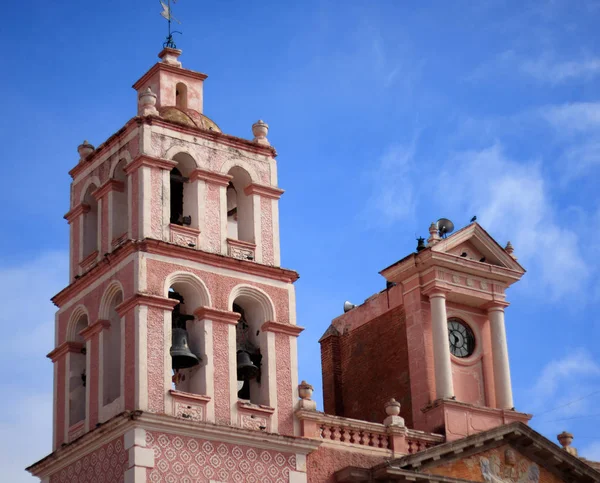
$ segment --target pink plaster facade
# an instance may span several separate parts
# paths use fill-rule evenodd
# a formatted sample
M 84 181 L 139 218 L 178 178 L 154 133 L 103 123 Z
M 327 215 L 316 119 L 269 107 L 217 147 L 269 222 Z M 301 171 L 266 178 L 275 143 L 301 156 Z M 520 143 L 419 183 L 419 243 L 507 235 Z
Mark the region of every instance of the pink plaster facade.
M 47 482 L 162 482 L 261 481 L 300 483 L 337 481 L 335 473 L 348 467 L 366 468 L 515 421 L 527 422 L 529 416 L 513 410 L 508 366 L 496 355 L 506 348 L 504 326 L 505 290 L 522 276 L 524 270 L 476 224 L 394 264 L 381 272 L 389 287 L 333 321 L 322 341 L 324 377 L 331 379 L 325 389 L 325 404 L 334 399 L 332 414 L 318 412 L 308 384 L 298 384 L 297 339 L 302 330 L 296 322 L 294 285 L 297 273 L 279 267 L 279 199 L 283 191 L 277 186 L 276 153 L 260 131 L 251 142 L 225 134 L 203 114 L 204 75 L 180 67 L 179 51 L 166 49 L 157 63 L 133 86 L 140 95 L 138 115 L 96 149 L 80 146 L 81 159 L 72 171 L 71 204 L 66 217 L 70 226 L 70 284 L 52 299 L 58 307 L 55 348 L 49 355 L 54 365 L 54 453 L 28 469 Z M 236 327 L 240 315 L 233 312 L 233 303 L 249 305 L 262 358 L 259 391 L 248 400 L 238 399 Z M 185 292 L 187 327 L 191 347 L 201 347 L 201 365 L 174 375 L 170 357 L 173 302 L 169 289 Z M 476 349 L 469 357 L 440 357 L 440 347 L 447 350 L 447 317 L 459 317 L 475 333 Z M 112 327 L 119 327 L 120 396 L 111 402 L 103 403 L 105 362 L 118 354 L 107 354 Z M 171 170 L 186 164 L 183 205 L 192 222 L 186 226 L 170 220 Z M 85 418 L 69 426 L 71 389 L 81 375 L 69 371 L 85 358 Z M 92 184 L 98 203 L 96 250 L 83 256 L 83 247 L 90 246 L 88 208 L 82 199 Z M 245 222 L 244 230 L 229 232 L 228 190 L 232 185 L 246 205 L 235 212 L 236 230 Z M 113 210 L 112 194 L 127 191 L 127 210 Z M 127 233 L 111 233 L 114 221 L 126 215 Z M 124 159 L 126 182 L 115 180 L 115 166 Z M 396 409 L 386 404 L 393 396 L 403 401 Z M 359 359 L 364 350 L 371 360 Z

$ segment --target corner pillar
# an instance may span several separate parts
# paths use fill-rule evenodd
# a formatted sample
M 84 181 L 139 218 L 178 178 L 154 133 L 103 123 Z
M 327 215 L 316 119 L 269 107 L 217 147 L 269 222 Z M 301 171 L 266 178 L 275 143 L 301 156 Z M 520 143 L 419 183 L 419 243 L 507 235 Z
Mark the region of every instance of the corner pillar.
M 424 292 L 430 299 L 432 331 L 435 377 L 436 399 L 454 398 L 454 391 L 451 366 L 450 350 L 448 334 L 446 303 L 446 295 L 450 290 L 444 287 L 435 286 Z
M 487 308 L 491 331 L 491 339 L 493 362 L 494 382 L 496 397 L 496 407 L 502 409 L 514 409 L 507 343 L 505 324 L 504 310 L 508 303 L 496 301 L 488 304 Z

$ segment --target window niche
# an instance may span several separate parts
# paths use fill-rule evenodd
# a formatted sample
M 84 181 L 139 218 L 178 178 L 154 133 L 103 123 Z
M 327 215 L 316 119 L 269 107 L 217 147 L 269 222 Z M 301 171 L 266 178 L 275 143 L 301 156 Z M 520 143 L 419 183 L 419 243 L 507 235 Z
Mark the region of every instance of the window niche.
M 120 397 L 121 393 L 121 340 L 122 342 L 121 318 L 115 309 L 123 300 L 122 292 L 120 290 L 112 297 L 108 314 L 109 328 L 104 330 L 102 335 L 103 345 L 103 405 L 108 405 Z
M 69 427 L 85 419 L 86 415 L 86 381 L 87 375 L 85 341 L 79 333 L 88 326 L 88 316 L 82 313 L 75 324 L 73 341 L 83 345 L 81 352 L 70 352 L 69 369 Z
M 126 165 L 126 160 L 120 160 L 116 167 L 114 174 L 114 179 L 124 185 L 122 190 L 117 189 L 113 191 L 111 220 L 112 238 L 111 243 L 114 245 L 125 236 L 126 237 L 128 232 L 129 226 L 128 188 L 128 181 L 124 169 Z
M 171 224 L 183 226 L 189 226 L 193 228 L 198 228 L 199 214 L 199 206 L 197 182 L 190 182 L 190 175 L 196 168 L 196 164 L 193 158 L 187 153 L 180 153 L 172 158 L 178 164 L 170 171 L 170 215 L 169 219 Z
M 174 283 L 169 290 L 168 297 L 179 302 L 172 311 L 171 320 L 172 335 L 170 352 L 172 363 L 172 389 L 184 392 L 201 395 L 206 395 L 206 373 L 204 364 L 205 356 L 205 333 L 203 325 L 196 320 L 193 312 L 201 306 L 200 298 L 192 286 L 185 283 Z
M 263 308 L 259 301 L 249 296 L 242 295 L 236 298 L 233 304 L 233 311 L 241 315 L 236 328 L 236 354 L 238 390 L 238 398 L 258 405 L 269 405 L 268 374 L 266 361 L 262 356 L 267 353 L 267 344 L 266 335 L 260 329 L 266 318 Z
M 188 89 L 186 84 L 182 83 L 177 83 L 175 89 L 176 107 L 185 111 L 188 107 Z
M 83 225 L 82 256 L 83 260 L 98 250 L 98 203 L 92 193 L 97 189 L 95 184 L 88 185 L 88 187 L 82 202 L 90 208 L 83 214 Z
M 255 243 L 254 224 L 254 215 L 253 196 L 245 194 L 245 188 L 252 183 L 250 176 L 243 168 L 236 166 L 231 169 L 228 174 L 233 177 L 227 189 L 228 238 L 243 241 L 250 243 Z

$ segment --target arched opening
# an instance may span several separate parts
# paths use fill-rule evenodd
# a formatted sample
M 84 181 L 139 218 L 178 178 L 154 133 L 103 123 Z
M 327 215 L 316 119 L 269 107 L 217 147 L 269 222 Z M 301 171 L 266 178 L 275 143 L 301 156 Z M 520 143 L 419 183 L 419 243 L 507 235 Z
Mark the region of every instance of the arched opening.
M 181 391 L 203 395 L 207 394 L 205 363 L 206 365 L 206 339 L 207 335 L 203 324 L 196 320 L 194 313 L 197 309 L 206 304 L 207 298 L 200 282 L 184 275 L 172 283 L 168 291 L 168 298 L 179 301 L 172 311 L 171 325 L 172 331 L 170 354 L 172 363 L 172 388 Z
M 194 159 L 188 153 L 180 153 L 172 158 L 179 164 L 170 171 L 170 223 L 180 225 L 184 225 L 198 227 L 198 208 L 197 193 L 194 192 L 194 187 L 189 181 L 189 176 L 196 167 Z
M 81 314 L 77 320 L 73 333 L 72 341 L 83 344 L 84 349 L 79 352 L 71 352 L 69 362 L 69 425 L 72 426 L 77 423 L 84 420 L 86 415 L 86 379 L 87 375 L 86 360 L 85 342 L 80 332 L 88 326 L 88 319 L 86 314 Z
M 230 182 L 228 186 L 226 191 L 227 207 L 227 234 L 228 238 L 233 239 L 238 239 L 238 230 L 237 221 L 238 217 L 237 212 L 237 193 L 233 183 Z
M 115 242 L 127 234 L 129 225 L 128 194 L 128 182 L 124 169 L 126 165 L 126 160 L 121 160 L 115 168 L 114 177 L 115 180 L 123 184 L 123 190 L 116 190 L 113 192 L 112 207 L 112 211 L 111 215 L 112 219 L 112 238 L 111 242 Z
M 120 290 L 112 296 L 109 306 L 107 318 L 110 324 L 109 328 L 104 330 L 102 334 L 103 348 L 103 406 L 111 403 L 120 397 L 121 387 L 121 346 L 122 342 L 121 318 L 115 309 L 123 300 L 123 295 Z
M 83 215 L 83 239 L 82 243 L 83 251 L 82 255 L 84 259 L 94 252 L 98 250 L 98 203 L 92 193 L 98 188 L 93 183 L 88 187 L 82 202 L 90 207 Z
M 182 83 L 176 83 L 176 107 L 186 110 L 188 106 L 188 90 L 186 84 Z
M 252 182 L 249 174 L 243 169 L 236 166 L 231 169 L 228 174 L 233 177 L 227 190 L 228 235 L 231 238 L 252 243 L 255 243 L 254 228 L 254 209 L 252 196 L 246 195 L 244 191 L 247 186 Z
M 263 294 L 248 289 L 243 291 L 233 300 L 232 311 L 239 312 L 241 316 L 236 327 L 236 358 L 237 364 L 238 398 L 249 401 L 254 404 L 269 405 L 269 382 L 267 366 L 268 361 L 263 358 L 268 351 L 266 334 L 261 331 L 262 324 L 272 318 L 272 310 L 266 298 Z

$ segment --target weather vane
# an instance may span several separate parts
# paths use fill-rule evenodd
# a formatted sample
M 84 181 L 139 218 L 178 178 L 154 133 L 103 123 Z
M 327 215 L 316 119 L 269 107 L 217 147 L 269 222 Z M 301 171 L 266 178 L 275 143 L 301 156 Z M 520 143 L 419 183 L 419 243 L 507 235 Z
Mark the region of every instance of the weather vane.
M 166 0 L 167 4 L 163 0 L 159 0 L 163 9 L 161 13 L 161 16 L 168 20 L 168 35 L 165 43 L 164 41 L 163 47 L 168 48 L 176 48 L 176 45 L 173 39 L 173 33 L 183 34 L 179 31 L 171 31 L 171 22 L 173 21 L 179 24 L 182 24 L 179 20 L 172 16 L 171 9 L 171 0 L 167 0 Z M 172 0 L 174 4 L 177 0 Z

